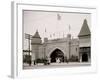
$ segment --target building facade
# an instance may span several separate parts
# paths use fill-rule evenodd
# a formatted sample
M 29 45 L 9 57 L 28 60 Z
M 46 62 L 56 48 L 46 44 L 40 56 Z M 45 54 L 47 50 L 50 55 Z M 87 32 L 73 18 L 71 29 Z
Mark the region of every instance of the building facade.
M 91 60 L 91 35 L 87 22 L 86 18 L 83 23 L 82 27 L 79 33 L 78 38 L 73 38 L 72 39 L 71 34 L 67 34 L 67 37 L 54 39 L 48 39 L 46 36 L 44 39 L 44 43 L 42 40 L 37 29 L 36 33 L 31 37 L 31 52 L 32 62 L 37 59 L 39 59 L 50 58 L 50 62 L 56 62 L 57 57 L 58 58 L 62 61 L 60 62 L 65 62 L 67 60 L 72 61 L 70 60 L 74 61 L 77 60 L 75 61 L 86 62 L 90 62 Z
M 32 49 L 32 60 L 34 60 L 48 57 L 49 58 L 51 59 L 51 62 L 56 62 L 56 58 L 60 58 L 63 63 L 65 58 L 69 59 L 73 56 L 77 57 L 78 59 L 79 57 L 79 40 L 77 39 L 73 39 L 71 38 L 71 34 L 68 34 L 66 38 L 55 39 L 49 40 L 47 39 L 49 38 L 44 38 L 44 40 L 43 44 L 40 36 L 38 32 L 37 30 L 34 36 L 33 36 L 31 41 Z

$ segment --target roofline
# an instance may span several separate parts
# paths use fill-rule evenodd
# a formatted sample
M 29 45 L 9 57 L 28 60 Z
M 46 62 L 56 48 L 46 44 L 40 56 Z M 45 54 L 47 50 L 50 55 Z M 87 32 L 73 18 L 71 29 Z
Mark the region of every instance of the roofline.
M 78 35 L 78 37 L 82 37 L 91 36 L 91 34 L 86 34 L 88 35 Z

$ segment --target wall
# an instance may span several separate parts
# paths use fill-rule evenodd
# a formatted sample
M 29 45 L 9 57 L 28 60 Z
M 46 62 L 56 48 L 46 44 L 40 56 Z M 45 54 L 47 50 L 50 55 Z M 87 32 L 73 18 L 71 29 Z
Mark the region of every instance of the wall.
M 99 52 L 100 48 L 99 46 L 100 44 L 100 36 L 99 38 L 100 30 L 100 22 L 99 24 L 100 18 L 100 0 L 32 0 L 33 1 L 35 2 L 33 3 L 51 4 L 62 4 L 67 5 L 67 4 L 71 5 L 71 4 L 75 5 L 86 6 L 96 6 L 98 10 L 97 11 L 97 16 L 98 26 L 94 26 L 96 27 L 91 30 L 96 33 L 92 35 L 95 37 L 91 40 L 95 41 L 92 43 L 97 45 L 94 48 L 94 52 L 95 50 L 98 54 L 97 53 L 98 59 L 98 63 L 97 61 L 98 67 L 97 73 L 92 73 L 80 74 L 64 75 L 58 76 L 60 75 L 54 76 L 50 76 L 42 77 L 38 78 L 40 77 L 30 79 L 26 78 L 27 79 L 18 79 L 21 80 L 100 80 L 100 67 L 99 69 L 100 65 L 100 57 L 99 59 L 100 55 L 100 50 Z M 11 11 L 10 13 L 11 8 L 10 5 L 11 7 L 10 3 L 11 4 L 10 0 L 1 0 L 0 3 L 0 29 L 1 27 L 0 32 L 0 39 L 1 37 L 0 42 L 0 80 L 13 80 L 10 77 L 10 72 L 11 68 L 10 70 L 11 60 L 10 62 L 11 58 Z M 31 1 L 31 0 L 27 0 L 30 1 Z
M 56 42 L 47 44 L 46 49 L 46 53 L 50 58 L 51 53 L 56 49 L 58 48 L 59 49 L 65 54 L 63 55 L 69 56 L 69 55 L 64 53 L 68 52 L 68 48 L 66 50 L 66 47 L 68 47 L 66 42 L 67 41 L 58 42 L 54 41 Z

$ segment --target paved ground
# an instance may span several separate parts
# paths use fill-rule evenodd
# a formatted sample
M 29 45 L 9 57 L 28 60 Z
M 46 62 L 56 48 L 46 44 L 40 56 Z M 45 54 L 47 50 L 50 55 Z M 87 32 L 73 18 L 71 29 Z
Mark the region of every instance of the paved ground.
M 51 63 L 50 65 L 46 65 L 40 64 L 29 66 L 28 64 L 24 64 L 23 67 L 25 69 L 38 69 L 45 68 L 43 69 L 47 68 L 51 68 L 64 67 L 71 67 L 84 66 L 89 66 L 91 64 L 89 63 L 83 63 L 75 62 L 71 62 L 69 63 Z

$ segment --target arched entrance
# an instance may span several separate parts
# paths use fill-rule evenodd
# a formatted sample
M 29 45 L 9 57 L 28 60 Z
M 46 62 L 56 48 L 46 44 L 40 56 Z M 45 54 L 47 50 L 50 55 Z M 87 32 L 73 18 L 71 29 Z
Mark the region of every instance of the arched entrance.
M 82 55 L 82 62 L 88 62 L 88 54 L 84 53 Z
M 56 59 L 59 58 L 61 62 L 64 62 L 64 53 L 59 49 L 55 49 L 51 54 L 50 56 L 51 60 L 51 62 L 56 62 Z

